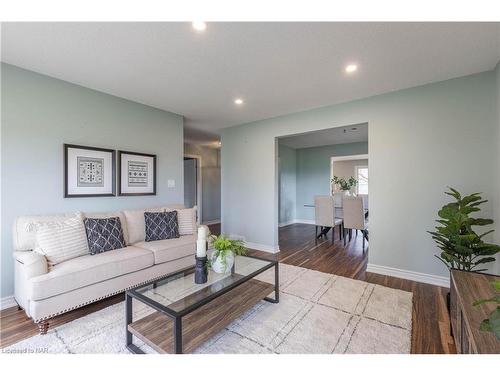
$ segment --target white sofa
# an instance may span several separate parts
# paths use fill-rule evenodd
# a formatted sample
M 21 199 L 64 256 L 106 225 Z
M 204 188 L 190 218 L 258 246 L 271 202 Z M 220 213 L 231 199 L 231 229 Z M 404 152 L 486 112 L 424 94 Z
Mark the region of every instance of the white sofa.
M 144 212 L 168 210 L 183 208 L 182 204 L 150 209 L 129 210 L 107 213 L 84 213 L 84 217 L 100 218 L 119 217 L 121 222 L 127 247 L 98 254 L 80 256 L 63 262 L 49 268 L 45 256 L 33 251 L 36 240 L 35 226 L 37 222 L 49 222 L 67 218 L 70 214 L 43 216 L 21 216 L 15 221 L 13 230 L 15 267 L 15 298 L 17 302 L 39 327 L 40 333 L 47 333 L 49 318 L 122 292 L 129 289 L 159 278 L 194 264 L 194 255 L 196 251 L 196 220 L 193 216 L 194 233 L 190 235 L 183 235 L 175 239 L 145 242 Z

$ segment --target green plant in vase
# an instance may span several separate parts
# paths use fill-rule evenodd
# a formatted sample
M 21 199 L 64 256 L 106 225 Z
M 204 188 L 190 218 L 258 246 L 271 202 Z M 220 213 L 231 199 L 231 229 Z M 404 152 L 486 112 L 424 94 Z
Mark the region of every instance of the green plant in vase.
M 480 305 L 487 303 L 496 303 L 497 307 L 492 311 L 488 318 L 483 320 L 480 325 L 480 330 L 485 331 L 492 332 L 500 342 L 500 281 L 495 281 L 491 283 L 496 293 L 493 297 L 486 299 L 478 300 L 473 303 L 474 307 Z
M 226 273 L 230 271 L 234 264 L 234 258 L 238 255 L 244 255 L 248 252 L 244 245 L 244 241 L 236 239 L 230 239 L 224 235 L 214 236 L 216 235 L 210 236 L 212 246 L 214 249 L 209 261 L 210 266 L 216 273 Z
M 476 218 L 470 217 L 470 214 L 480 211 L 479 206 L 488 200 L 482 200 L 480 193 L 475 193 L 462 197 L 458 191 L 450 187 L 449 191 L 444 193 L 454 198 L 454 202 L 449 203 L 442 207 L 438 213 L 439 219 L 435 221 L 440 224 L 435 227 L 436 231 L 429 231 L 441 251 L 440 255 L 436 257 L 442 261 L 450 270 L 455 269 L 469 271 L 484 271 L 485 269 L 477 269 L 483 265 L 495 261 L 495 256 L 500 250 L 500 246 L 493 244 L 484 242 L 483 238 L 495 230 L 490 230 L 480 234 L 475 231 L 473 227 L 489 225 L 493 223 L 492 219 Z
M 331 182 L 338 187 L 341 191 L 345 192 L 349 192 L 352 188 L 356 186 L 358 182 L 355 178 L 351 176 L 347 180 L 343 177 L 333 176 Z

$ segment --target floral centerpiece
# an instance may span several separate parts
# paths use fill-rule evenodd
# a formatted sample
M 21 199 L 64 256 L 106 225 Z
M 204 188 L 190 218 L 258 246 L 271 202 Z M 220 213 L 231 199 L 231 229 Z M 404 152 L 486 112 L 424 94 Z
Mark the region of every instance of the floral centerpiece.
M 348 193 L 350 192 L 352 188 L 356 186 L 358 182 L 355 178 L 351 176 L 347 180 L 343 177 L 333 176 L 332 180 L 331 181 L 334 185 L 338 187 L 338 189 L 347 194 Z

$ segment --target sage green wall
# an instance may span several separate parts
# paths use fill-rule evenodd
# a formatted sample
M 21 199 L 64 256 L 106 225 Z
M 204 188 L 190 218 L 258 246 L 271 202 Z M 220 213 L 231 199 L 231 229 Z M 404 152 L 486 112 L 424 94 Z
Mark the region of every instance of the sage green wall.
M 278 248 L 278 203 L 276 191 L 275 138 L 288 135 L 352 124 L 368 123 L 370 172 L 370 236 L 369 263 L 435 275 L 447 276 L 447 271 L 443 264 L 432 256 L 437 253 L 436 246 L 426 231 L 433 227 L 437 211 L 448 199 L 443 193 L 447 186 L 453 186 L 464 192 L 481 191 L 490 202 L 485 206 L 483 214 L 489 216 L 494 214 L 492 199 L 500 187 L 491 172 L 498 169 L 498 128 L 495 72 L 491 71 L 341 104 L 269 119 L 225 129 L 222 134 L 222 226 L 224 232 L 245 237 L 247 241 Z
M 106 211 L 155 206 L 162 204 L 183 202 L 183 117 L 178 115 L 122 99 L 5 64 L 1 64 L 1 119 L 2 123 L 1 136 L 1 261 L 1 297 L 13 295 L 12 226 L 15 218 L 20 215 L 45 214 L 78 211 Z M 63 143 L 68 143 L 157 154 L 157 196 L 81 198 L 63 198 Z M 175 180 L 175 188 L 167 188 L 167 179 Z
M 313 204 L 315 195 L 330 195 L 330 158 L 334 156 L 343 156 L 363 154 L 368 154 L 368 142 L 361 142 L 359 143 L 343 144 L 300 149 L 297 150 L 297 201 L 296 218 L 299 220 L 314 220 L 314 208 L 303 206 Z
M 498 163 L 497 165 L 496 172 L 497 186 L 499 187 L 496 192 L 496 198 L 495 202 L 496 212 L 496 243 L 500 245 L 500 146 L 497 149 L 497 159 Z M 497 110 L 496 114 L 497 118 L 497 145 L 500 145 L 500 61 L 496 67 L 495 71 L 496 85 L 496 106 Z M 497 274 L 500 274 L 500 253 L 497 256 Z
M 297 153 L 295 149 L 279 144 L 279 182 L 280 186 L 279 199 L 279 223 L 282 224 L 291 222 L 296 218 L 297 176 Z
M 189 144 L 188 143 L 184 144 L 184 153 L 186 154 L 201 156 L 202 160 L 202 222 L 211 222 L 220 220 L 221 181 L 220 158 L 220 149 L 204 146 Z

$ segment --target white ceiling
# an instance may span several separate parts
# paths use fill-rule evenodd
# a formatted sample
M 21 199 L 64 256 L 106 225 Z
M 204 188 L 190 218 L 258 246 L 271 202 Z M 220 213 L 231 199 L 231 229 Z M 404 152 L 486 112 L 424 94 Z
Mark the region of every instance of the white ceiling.
M 368 142 L 368 124 L 361 124 L 342 127 L 339 127 L 296 135 L 279 138 L 279 143 L 295 149 L 323 146 L 359 142 Z
M 500 23 L 238 23 L 209 23 L 206 32 L 198 33 L 187 23 L 2 23 L 2 61 L 94 89 L 183 115 L 186 119 L 186 138 L 214 141 L 214 132 L 225 127 L 327 105 L 493 69 L 500 58 Z M 360 71 L 350 77 L 342 70 L 349 62 L 358 62 Z M 234 97 L 244 97 L 245 104 L 240 107 L 233 104 Z

